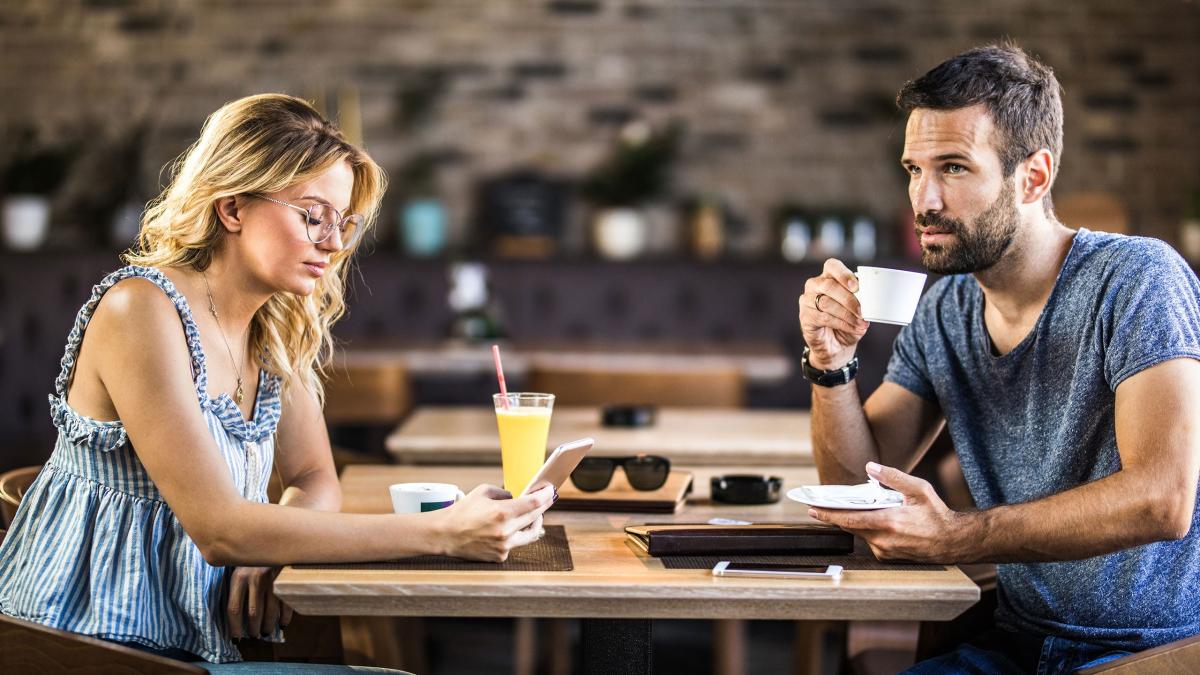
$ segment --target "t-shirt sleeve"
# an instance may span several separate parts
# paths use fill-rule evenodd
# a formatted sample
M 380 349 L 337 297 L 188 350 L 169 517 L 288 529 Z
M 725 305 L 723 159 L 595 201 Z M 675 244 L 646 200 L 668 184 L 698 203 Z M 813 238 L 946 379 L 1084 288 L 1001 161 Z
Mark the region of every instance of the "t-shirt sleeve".
M 929 343 L 922 337 L 937 326 L 933 323 L 936 312 L 936 288 L 931 288 L 920 301 L 912 323 L 902 328 L 894 343 L 884 380 L 901 386 L 927 401 L 937 402 L 936 393 L 933 386 L 923 345 Z
M 1165 361 L 1177 358 L 1200 358 L 1200 282 L 1193 271 L 1174 250 L 1164 243 L 1153 239 L 1139 239 L 1115 266 L 1101 309 L 1104 369 L 1107 381 L 1112 390 L 1132 375 Z

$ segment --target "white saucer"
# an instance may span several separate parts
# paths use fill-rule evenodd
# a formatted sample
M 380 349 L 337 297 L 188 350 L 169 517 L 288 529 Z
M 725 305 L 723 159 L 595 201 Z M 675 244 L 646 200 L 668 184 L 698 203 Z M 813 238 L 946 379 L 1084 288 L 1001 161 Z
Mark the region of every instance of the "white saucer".
M 809 487 L 823 487 L 827 488 L 832 486 L 799 486 L 787 492 L 787 497 L 795 501 L 820 508 L 847 510 L 875 510 L 900 506 L 905 502 L 901 493 L 888 489 L 882 489 L 885 494 L 884 500 L 868 503 L 859 503 L 838 499 L 824 499 L 809 492 Z

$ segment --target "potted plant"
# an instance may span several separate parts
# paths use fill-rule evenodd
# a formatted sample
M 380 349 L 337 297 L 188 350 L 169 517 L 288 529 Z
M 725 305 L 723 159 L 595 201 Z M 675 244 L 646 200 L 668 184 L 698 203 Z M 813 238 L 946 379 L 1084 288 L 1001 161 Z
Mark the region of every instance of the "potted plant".
M 597 208 L 592 223 L 593 244 L 600 254 L 613 259 L 631 259 L 642 253 L 647 241 L 646 222 L 641 210 L 645 203 L 661 195 L 669 187 L 671 166 L 676 158 L 683 132 L 681 124 L 674 123 L 659 131 L 652 130 L 646 123 L 638 121 L 625 126 L 612 155 L 583 182 L 582 193 Z
M 1 189 L 4 195 L 3 210 L 3 231 L 5 244 L 10 250 L 25 251 L 37 249 L 45 242 L 49 227 L 51 198 L 62 184 L 72 163 L 75 154 L 72 148 L 65 146 L 37 146 L 32 132 L 26 131 L 14 145 L 17 149 L 14 157 L 5 169 Z
M 422 152 L 414 156 L 403 165 L 398 174 L 399 191 L 403 195 L 400 209 L 398 238 L 403 252 L 414 257 L 432 257 L 441 253 L 447 244 L 447 218 L 444 206 L 437 196 L 437 156 L 428 152 Z

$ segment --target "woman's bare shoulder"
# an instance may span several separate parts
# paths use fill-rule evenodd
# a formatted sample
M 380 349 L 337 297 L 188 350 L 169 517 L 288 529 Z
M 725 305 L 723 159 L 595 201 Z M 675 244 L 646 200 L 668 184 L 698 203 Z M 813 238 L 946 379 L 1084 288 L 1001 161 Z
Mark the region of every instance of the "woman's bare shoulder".
M 96 338 L 130 340 L 143 348 L 155 345 L 182 344 L 183 328 L 178 311 L 170 297 L 152 281 L 139 277 L 131 277 L 114 284 L 102 297 L 88 326 L 88 332 Z

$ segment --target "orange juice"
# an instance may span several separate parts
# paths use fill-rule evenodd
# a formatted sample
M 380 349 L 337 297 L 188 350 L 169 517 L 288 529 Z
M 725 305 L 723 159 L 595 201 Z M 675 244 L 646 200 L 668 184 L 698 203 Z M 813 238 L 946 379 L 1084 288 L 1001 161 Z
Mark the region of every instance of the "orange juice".
M 507 409 L 496 408 L 502 458 L 504 488 L 516 496 L 525 488 L 545 460 L 551 415 L 551 407 L 529 407 L 513 406 Z

